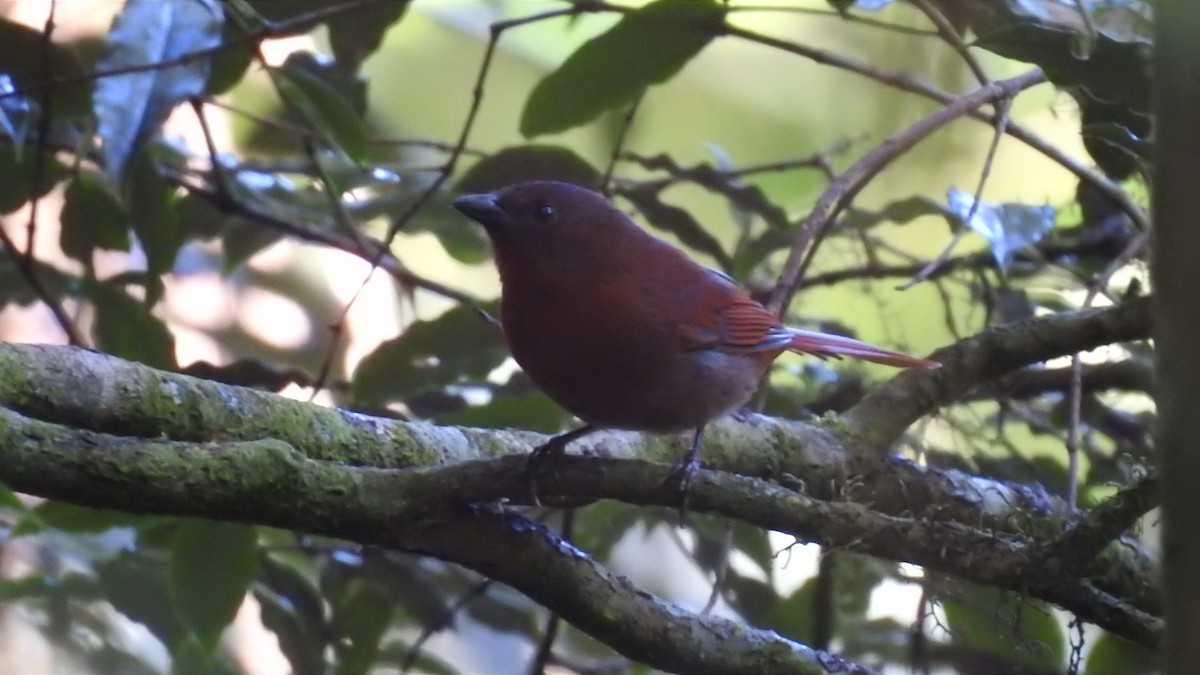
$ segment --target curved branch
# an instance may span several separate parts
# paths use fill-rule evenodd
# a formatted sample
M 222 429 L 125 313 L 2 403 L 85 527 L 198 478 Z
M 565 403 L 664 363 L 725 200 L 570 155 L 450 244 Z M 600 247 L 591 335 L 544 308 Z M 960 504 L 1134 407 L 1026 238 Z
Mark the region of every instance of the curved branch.
M 510 456 L 493 463 L 466 461 L 528 451 L 545 439 L 534 433 L 455 428 L 391 421 L 322 408 L 261 392 L 158 371 L 96 353 L 62 347 L 0 344 L 0 405 L 41 421 L 25 420 L 0 449 L 0 475 L 17 489 L 117 508 L 166 512 L 198 508 L 203 515 L 309 528 L 348 509 L 360 515 L 336 536 L 363 541 L 370 531 L 459 513 L 467 502 L 524 498 L 524 458 Z M 895 559 L 910 560 L 972 579 L 1034 593 L 1148 645 L 1156 642 L 1154 580 L 1145 554 L 1135 543 L 1119 541 L 1085 569 L 1089 582 L 1030 574 L 1030 542 L 1059 535 L 1064 505 L 1042 491 L 899 461 L 879 462 L 875 446 L 858 447 L 867 414 L 860 405 L 841 430 L 757 416 L 713 425 L 705 450 L 709 465 L 748 476 L 702 472 L 691 506 L 819 541 Z M 1012 367 L 1107 342 L 1144 336 L 1150 322 L 1142 299 L 1111 308 L 1055 316 L 991 329 L 943 351 L 947 374 L 933 378 L 899 378 L 879 388 L 894 395 L 908 388 L 936 404 Z M 574 499 L 617 498 L 636 503 L 676 504 L 680 495 L 661 488 L 666 465 L 569 457 L 543 486 L 544 496 L 572 495 Z M 671 461 L 680 453 L 674 439 L 608 432 L 578 445 L 594 454 Z M 921 408 L 894 405 L 875 412 L 875 422 L 885 426 Z M 213 503 L 223 489 L 238 489 L 239 499 Z M 165 501 L 137 501 L 158 494 L 145 485 L 166 488 Z M 889 399 L 876 393 L 863 400 L 867 408 Z M 59 480 L 58 471 L 75 471 L 76 478 Z M 747 476 L 776 477 L 774 484 Z
M 277 526 L 432 555 L 460 564 L 507 583 L 629 657 L 669 671 L 704 673 L 747 672 L 822 674 L 829 672 L 869 673 L 873 670 L 758 629 L 721 618 L 699 616 L 645 593 L 530 520 L 498 508 L 465 506 L 435 519 L 409 520 L 409 506 L 421 499 L 421 494 L 398 494 L 390 479 L 408 474 L 348 467 L 312 460 L 286 443 L 275 439 L 224 443 L 201 443 L 121 437 L 39 421 L 0 408 L 0 476 L 16 490 L 96 507 L 229 520 Z
M 1150 336 L 1151 324 L 1150 298 L 1143 297 L 1105 308 L 1063 313 L 994 327 L 935 352 L 935 358 L 944 364 L 942 368 L 930 371 L 906 371 L 867 393 L 860 402 L 843 415 L 851 435 L 857 441 L 880 455 L 917 419 L 961 397 L 970 390 L 1025 365 L 1117 342 L 1145 339 Z

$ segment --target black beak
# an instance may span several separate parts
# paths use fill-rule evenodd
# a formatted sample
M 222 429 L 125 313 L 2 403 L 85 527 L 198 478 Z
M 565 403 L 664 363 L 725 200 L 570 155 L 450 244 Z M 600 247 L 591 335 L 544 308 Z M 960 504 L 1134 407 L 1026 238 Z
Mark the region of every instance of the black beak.
M 494 193 L 465 195 L 457 198 L 450 204 L 465 215 L 489 229 L 507 224 L 511 220 L 509 215 L 499 207 Z

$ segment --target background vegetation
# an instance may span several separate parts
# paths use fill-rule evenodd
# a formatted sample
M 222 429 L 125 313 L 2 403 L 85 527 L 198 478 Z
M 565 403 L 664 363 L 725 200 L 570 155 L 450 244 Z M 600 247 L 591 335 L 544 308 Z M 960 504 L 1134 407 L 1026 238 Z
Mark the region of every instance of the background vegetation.
M 648 672 L 1154 672 L 1164 635 L 1157 543 L 1154 365 L 1148 281 L 1152 12 L 1134 0 L 500 2 L 364 0 L 34 0 L 0 4 L 0 482 L 1 662 L 5 668 L 109 672 Z M 569 180 L 603 191 L 652 230 L 735 277 L 794 325 L 847 333 L 943 360 L 941 371 L 900 374 L 861 364 L 781 358 L 757 403 L 762 413 L 714 427 L 684 523 L 676 494 L 658 483 L 682 450 L 681 441 L 613 432 L 579 444 L 592 457 L 568 457 L 542 488 L 548 508 L 527 506 L 522 453 L 572 422 L 509 361 L 501 336 L 485 318 L 498 292 L 483 234 L 448 206 L 455 196 L 534 178 Z

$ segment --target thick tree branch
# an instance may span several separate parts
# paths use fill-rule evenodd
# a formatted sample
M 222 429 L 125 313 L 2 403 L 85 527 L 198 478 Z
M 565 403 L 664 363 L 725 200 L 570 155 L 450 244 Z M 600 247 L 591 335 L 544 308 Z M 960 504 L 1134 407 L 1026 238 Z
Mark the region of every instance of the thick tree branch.
M 490 462 L 468 461 L 527 451 L 543 438 L 526 432 L 472 430 L 396 422 L 316 407 L 260 392 L 165 373 L 95 353 L 61 347 L 0 344 L 0 404 L 19 428 L 0 441 L 0 476 L 16 489 L 96 505 L 252 521 L 316 531 L 313 524 L 334 519 L 349 529 L 318 530 L 358 541 L 374 541 L 361 531 L 458 515 L 469 503 L 524 498 L 523 457 L 507 457 Z M 854 446 L 854 434 L 796 422 L 753 416 L 744 421 L 715 424 L 705 449 L 709 465 L 744 475 L 702 471 L 691 497 L 691 508 L 737 518 L 813 541 L 922 565 L 1050 600 L 1145 645 L 1158 640 L 1156 580 L 1145 552 L 1131 539 L 1112 544 L 1082 571 L 1087 579 L 1039 574 L 1046 549 L 1035 544 L 1061 535 L 1063 504 L 1043 491 L 895 460 L 886 463 Z M 1079 349 L 1085 344 L 1138 337 L 1141 300 L 1117 307 L 994 328 L 946 351 L 950 382 L 933 392 L 963 389 L 987 376 L 985 347 L 1002 355 L 1009 367 Z M 609 497 L 640 504 L 676 505 L 680 495 L 659 485 L 679 451 L 676 440 L 610 432 L 580 444 L 585 451 L 620 458 L 639 457 L 664 463 L 568 457 L 543 483 L 543 497 L 570 495 L 574 504 Z M 1063 339 L 1046 338 L 1045 332 L 1075 336 Z M 359 513 L 351 523 L 343 508 Z
M 350 467 L 310 459 L 280 440 L 207 443 L 121 437 L 39 421 L 0 408 L 0 474 L 13 489 L 96 507 L 230 520 L 295 529 L 377 545 L 429 554 L 467 566 L 511 585 L 627 656 L 670 671 L 704 673 L 747 672 L 780 673 L 870 673 L 869 669 L 763 631 L 720 618 L 698 616 L 647 594 L 526 518 L 496 509 L 466 505 L 432 519 L 412 519 L 412 505 L 424 498 L 422 491 L 406 489 L 411 473 Z
M 936 352 L 934 356 L 944 365 L 938 370 L 909 370 L 867 393 L 862 400 L 843 415 L 851 435 L 866 447 L 882 455 L 908 426 L 924 415 L 963 396 L 972 389 L 1026 365 L 1108 344 L 1149 338 L 1151 325 L 1149 298 L 1138 298 L 1111 307 L 1058 314 L 994 327 Z

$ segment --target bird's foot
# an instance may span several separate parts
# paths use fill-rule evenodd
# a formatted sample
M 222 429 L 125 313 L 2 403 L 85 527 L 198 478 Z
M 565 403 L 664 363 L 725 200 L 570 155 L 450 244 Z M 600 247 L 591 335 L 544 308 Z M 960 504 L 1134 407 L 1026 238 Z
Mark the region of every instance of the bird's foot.
M 551 438 L 544 444 L 534 449 L 528 458 L 526 466 L 526 473 L 530 502 L 533 506 L 542 506 L 537 493 L 537 480 L 545 463 L 553 457 L 557 457 L 563 455 L 568 444 L 573 441 L 596 431 L 596 427 L 585 425 Z
M 541 506 L 537 487 L 538 477 L 544 470 L 546 464 L 554 458 L 563 455 L 565 450 L 565 443 L 559 442 L 559 437 L 554 437 L 544 444 L 534 449 L 529 456 L 526 463 L 526 481 L 530 503 L 534 506 Z
M 690 485 L 692 480 L 700 468 L 699 456 L 689 452 L 680 462 L 676 464 L 660 484 L 665 486 L 677 483 L 681 498 L 679 509 L 679 523 L 681 527 L 687 525 L 687 514 Z

